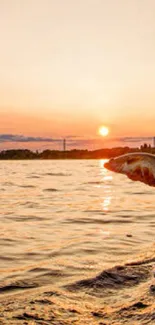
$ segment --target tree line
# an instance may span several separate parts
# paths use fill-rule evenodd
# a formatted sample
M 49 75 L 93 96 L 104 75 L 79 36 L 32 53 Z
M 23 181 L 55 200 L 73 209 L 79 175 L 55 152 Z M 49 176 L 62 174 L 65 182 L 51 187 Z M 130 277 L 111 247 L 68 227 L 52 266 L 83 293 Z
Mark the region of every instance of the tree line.
M 114 157 L 128 153 L 137 152 L 146 152 L 150 153 L 155 154 L 155 149 L 150 146 L 149 147 L 146 143 L 139 148 L 119 147 L 111 148 L 107 148 L 90 151 L 86 149 L 87 150 L 81 150 L 75 149 L 66 151 L 50 150 L 45 150 L 41 152 L 37 151 L 33 151 L 26 149 L 22 149 L 4 150 L 0 152 L 0 159 L 3 160 L 13 160 L 34 159 L 99 159 L 114 158 Z

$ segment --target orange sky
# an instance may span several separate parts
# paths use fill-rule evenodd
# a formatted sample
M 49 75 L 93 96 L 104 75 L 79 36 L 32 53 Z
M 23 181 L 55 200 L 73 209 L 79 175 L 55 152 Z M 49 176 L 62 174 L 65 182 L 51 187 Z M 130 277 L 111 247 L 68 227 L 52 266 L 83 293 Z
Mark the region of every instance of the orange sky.
M 0 133 L 22 134 L 37 136 L 49 136 L 54 137 L 72 135 L 91 137 L 96 137 L 98 127 L 102 124 L 110 125 L 110 136 L 152 136 L 155 132 L 155 18 L 155 0 L 149 0 L 29 0 L 25 1 L 15 0 L 1 0 L 0 5 L 0 33 L 1 43 L 0 60 L 1 64 L 0 83 Z

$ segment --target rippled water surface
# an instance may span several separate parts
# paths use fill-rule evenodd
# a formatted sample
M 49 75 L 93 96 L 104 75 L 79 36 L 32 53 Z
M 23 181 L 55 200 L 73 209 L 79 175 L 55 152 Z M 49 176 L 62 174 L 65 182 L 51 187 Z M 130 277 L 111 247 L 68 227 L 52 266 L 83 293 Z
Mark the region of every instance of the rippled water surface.
M 29 286 L 41 286 L 51 282 L 69 283 L 76 279 L 86 278 L 99 272 L 115 263 L 123 261 L 128 258 L 154 240 L 155 214 L 154 189 L 143 184 L 130 181 L 125 176 L 111 173 L 103 168 L 103 160 L 75 160 L 48 161 L 0 161 L 0 176 L 1 180 L 0 193 L 1 200 L 0 213 L 0 268 L 1 288 L 5 288 L 8 284 L 17 282 L 25 283 Z

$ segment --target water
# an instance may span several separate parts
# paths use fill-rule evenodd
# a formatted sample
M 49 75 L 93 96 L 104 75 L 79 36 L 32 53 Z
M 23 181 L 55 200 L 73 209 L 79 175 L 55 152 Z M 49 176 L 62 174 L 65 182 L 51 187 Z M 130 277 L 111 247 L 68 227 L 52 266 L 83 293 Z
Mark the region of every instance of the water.
M 143 184 L 130 181 L 125 176 L 112 173 L 103 168 L 104 160 L 60 160 L 48 161 L 0 161 L 0 170 L 1 185 L 0 192 L 1 201 L 0 214 L 0 279 L 1 293 L 19 286 L 19 289 L 30 287 L 39 287 L 51 283 L 62 285 L 93 276 L 107 268 L 131 258 L 134 254 L 154 240 L 155 214 L 154 189 Z

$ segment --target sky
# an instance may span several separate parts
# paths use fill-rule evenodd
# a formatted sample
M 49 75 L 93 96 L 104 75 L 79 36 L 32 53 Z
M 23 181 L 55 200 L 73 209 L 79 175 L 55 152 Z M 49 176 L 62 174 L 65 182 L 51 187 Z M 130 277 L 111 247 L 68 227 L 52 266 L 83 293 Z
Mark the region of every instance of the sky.
M 125 137 L 142 138 L 155 136 L 155 13 L 155 0 L 35 0 L 0 0 L 0 37 L 1 41 L 0 62 L 0 135 L 11 135 L 28 137 L 58 139 L 65 137 L 71 140 L 76 146 L 78 140 L 88 140 L 89 144 L 98 137 L 98 129 L 100 125 L 107 125 L 110 130 L 109 137 L 105 140 L 98 138 L 100 147 L 103 141 L 108 143 Z M 22 142 L 16 141 L 11 142 L 7 137 L 7 147 L 12 146 L 37 146 L 46 147 L 46 143 L 35 141 Z M 6 139 L 0 136 L 0 148 L 6 147 Z M 47 141 L 50 148 L 53 144 Z

